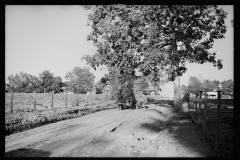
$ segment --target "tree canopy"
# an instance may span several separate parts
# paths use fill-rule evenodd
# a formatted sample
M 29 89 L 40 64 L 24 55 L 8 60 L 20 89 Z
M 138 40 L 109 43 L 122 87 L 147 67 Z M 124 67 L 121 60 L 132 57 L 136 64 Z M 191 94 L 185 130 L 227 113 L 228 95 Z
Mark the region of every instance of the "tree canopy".
M 67 81 L 67 90 L 76 93 L 85 93 L 94 89 L 94 81 L 95 77 L 91 71 L 90 73 L 90 69 L 86 67 L 80 68 L 82 67 L 73 67 L 75 68 L 71 71 L 66 73 L 65 78 Z
M 40 79 L 37 77 L 33 75 L 28 74 L 23 72 L 18 73 L 20 74 L 15 74 L 15 76 L 12 74 L 8 76 L 8 83 L 5 84 L 7 93 L 8 92 L 21 92 L 30 93 L 36 90 L 36 91 L 40 91 L 38 89 L 40 85 Z
M 231 79 L 227 80 L 225 80 L 221 82 L 222 88 L 222 92 L 232 95 L 234 94 L 234 81 Z
M 109 69 L 113 67 L 118 69 L 120 73 L 126 73 L 133 76 L 137 67 L 144 75 L 148 75 L 153 72 L 165 71 L 168 76 L 168 80 L 174 81 L 176 77 L 181 76 L 187 69 L 185 66 L 186 62 L 204 64 L 202 63 L 209 62 L 220 69 L 223 67 L 221 59 L 216 60 L 216 53 L 209 52 L 213 45 L 215 39 L 219 39 L 223 38 L 226 31 L 226 26 L 224 20 L 227 14 L 223 9 L 219 9 L 216 5 L 190 5 L 186 6 L 174 5 L 169 6 L 147 5 L 143 6 L 139 5 L 111 5 L 105 6 L 85 6 L 85 8 L 94 11 L 88 15 L 88 23 L 92 28 L 92 32 L 88 35 L 87 39 L 93 41 L 97 48 L 97 53 L 91 56 L 88 55 L 83 58 L 94 68 L 100 65 L 107 65 Z M 180 80 L 174 89 L 179 91 L 173 91 L 180 95 Z
M 101 64 L 104 64 L 110 67 L 117 67 L 121 70 L 127 69 L 131 70 L 138 67 L 146 74 L 157 69 L 153 68 L 159 63 L 163 63 L 165 67 L 169 68 L 171 72 L 174 71 L 180 75 L 186 70 L 185 65 L 186 61 L 198 63 L 211 62 L 220 69 L 222 66 L 221 60 L 215 60 L 216 53 L 211 53 L 208 51 L 212 46 L 215 39 L 224 38 L 224 34 L 226 31 L 226 27 L 224 21 L 226 14 L 222 9 L 218 9 L 217 6 L 195 6 L 161 6 L 113 5 L 107 6 L 98 6 L 84 7 L 87 9 L 92 9 L 93 11 L 88 18 L 89 22 L 88 24 L 92 26 L 93 31 L 88 35 L 88 40 L 92 40 L 98 49 L 96 54 L 91 57 L 86 55 L 85 59 L 94 67 Z M 175 61 L 180 63 L 180 67 L 177 69 L 172 65 Z M 179 45 L 178 53 L 173 53 L 171 50 L 176 48 Z M 169 78 L 175 78 L 170 75 L 169 74 Z
M 45 70 L 39 74 L 40 82 L 40 86 L 41 86 L 44 93 L 47 92 L 49 92 L 53 90 L 53 86 L 52 86 L 54 83 L 54 79 L 53 72 L 52 74 L 49 70 Z
M 49 92 L 53 91 L 56 93 L 60 93 L 64 91 L 63 88 L 64 87 L 66 86 L 62 81 L 61 77 L 58 76 L 56 77 L 53 76 L 53 73 L 50 73 L 50 71 L 45 70 L 39 74 L 39 77 L 27 73 L 21 72 L 19 73 L 21 74 L 9 75 L 8 78 L 8 83 L 5 83 L 5 91 L 8 92 L 28 93 L 32 93 L 35 91 L 38 93 Z
M 201 82 L 198 78 L 194 77 L 191 76 L 189 79 L 188 85 L 182 85 L 181 90 L 183 95 L 187 93 L 189 93 L 196 94 L 200 92 L 198 91 L 205 91 L 221 90 L 222 93 L 225 93 L 230 94 L 228 95 L 233 95 L 234 91 L 234 83 L 232 79 L 226 80 L 225 80 L 221 82 L 217 80 L 211 80 L 213 81 L 206 79 L 202 81 L 204 82 Z M 226 95 L 223 94 L 222 97 L 223 98 L 229 97 L 230 96 Z M 222 87 L 220 89 L 220 85 L 221 83 Z

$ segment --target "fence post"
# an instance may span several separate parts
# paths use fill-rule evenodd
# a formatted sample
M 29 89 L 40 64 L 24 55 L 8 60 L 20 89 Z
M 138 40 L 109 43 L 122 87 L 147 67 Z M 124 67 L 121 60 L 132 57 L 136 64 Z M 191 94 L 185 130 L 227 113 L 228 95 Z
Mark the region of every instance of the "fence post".
M 36 109 L 36 91 L 34 91 L 34 98 L 33 105 L 35 111 Z
M 201 107 L 202 103 L 199 103 L 199 106 L 198 111 L 200 112 L 201 111 Z M 199 98 L 202 99 L 202 91 L 200 91 L 200 95 Z
M 88 91 L 86 94 L 86 105 L 88 102 Z
M 66 90 L 65 101 L 65 107 L 67 107 L 67 92 Z
M 204 132 L 206 132 L 206 128 L 207 118 L 207 91 L 205 91 L 204 94 L 204 121 L 203 128 Z
M 11 104 L 10 109 L 11 107 L 11 113 L 13 113 L 13 92 L 11 92 Z
M 186 96 L 186 98 L 188 106 L 188 112 L 189 110 L 190 105 L 189 107 L 189 105 L 190 93 L 187 93 Z
M 220 114 L 221 104 L 221 91 L 220 90 L 216 91 L 218 92 L 217 97 L 218 101 L 217 102 L 217 141 L 216 145 L 218 146 L 220 138 L 220 122 L 221 118 L 220 120 L 221 112 Z
M 77 95 L 77 101 L 76 106 L 79 106 L 78 101 L 78 93 Z
M 51 96 L 51 107 L 53 110 L 53 95 L 54 91 L 52 91 Z
M 194 102 L 194 109 L 198 110 L 197 109 L 197 102 Z M 198 94 L 196 94 L 196 98 L 198 98 Z

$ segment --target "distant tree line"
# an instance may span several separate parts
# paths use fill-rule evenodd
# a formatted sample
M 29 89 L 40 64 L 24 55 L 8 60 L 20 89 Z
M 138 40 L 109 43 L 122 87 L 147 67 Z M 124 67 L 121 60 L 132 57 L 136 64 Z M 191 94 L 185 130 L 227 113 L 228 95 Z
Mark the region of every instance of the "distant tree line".
M 88 90 L 89 91 L 93 90 L 94 86 L 94 81 L 95 77 L 94 77 L 93 73 L 91 73 L 89 68 L 84 67 L 84 68 L 79 67 L 75 67 L 72 71 L 66 73 L 65 77 L 66 81 L 64 83 L 62 80 L 60 76 L 56 76 L 48 70 L 44 70 L 43 72 L 39 73 L 38 77 L 27 73 L 21 72 L 18 74 L 13 75 L 13 74 L 9 75 L 7 79 L 8 82 L 5 83 L 5 92 L 27 93 L 32 93 L 35 91 L 38 93 L 49 93 L 47 92 L 61 93 L 65 91 L 76 93 L 81 93 L 85 94 Z
M 189 92 L 193 94 L 199 93 L 199 91 L 202 91 L 206 89 L 208 91 L 219 90 L 220 88 L 222 92 L 225 93 L 232 95 L 234 94 L 234 81 L 231 79 L 225 80 L 221 82 L 217 80 L 210 80 L 206 79 L 202 81 L 195 77 L 191 76 L 189 79 L 188 85 L 182 85 L 181 88 L 182 94 L 184 95 Z M 230 96 L 222 94 L 222 98 L 227 98 Z M 221 89 L 220 87 L 221 85 Z

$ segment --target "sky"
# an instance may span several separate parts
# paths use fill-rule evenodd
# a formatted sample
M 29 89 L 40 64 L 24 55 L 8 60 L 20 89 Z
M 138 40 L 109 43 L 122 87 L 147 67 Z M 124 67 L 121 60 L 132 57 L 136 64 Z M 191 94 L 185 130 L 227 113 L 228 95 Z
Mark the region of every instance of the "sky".
M 93 55 L 97 51 L 92 41 L 87 41 L 86 37 L 91 31 L 91 27 L 87 25 L 87 16 L 91 11 L 84 10 L 82 6 L 75 5 L 71 6 L 63 5 L 26 5 L 6 5 L 5 8 L 5 81 L 7 81 L 7 77 L 12 74 L 14 75 L 22 72 L 37 76 L 44 70 L 48 70 L 56 76 L 60 76 L 64 82 L 65 80 L 65 76 L 67 72 L 72 71 L 74 67 L 87 67 L 86 62 L 82 61 L 81 57 L 85 55 Z M 213 47 L 210 51 L 216 51 L 216 59 L 223 59 L 223 68 L 220 70 L 209 63 L 202 64 L 187 64 L 186 66 L 188 69 L 183 75 L 180 80 L 180 84 L 187 85 L 190 75 L 202 79 L 217 80 L 221 81 L 229 79 L 233 79 L 233 54 L 234 49 L 233 40 L 233 28 L 230 21 L 233 19 L 233 6 L 230 5 L 218 6 L 222 8 L 228 13 L 225 22 L 228 31 L 225 34 L 225 39 L 215 40 Z M 171 98 L 173 97 L 173 83 L 170 82 L 162 86 L 162 91 L 161 95 Z M 95 75 L 95 83 L 108 72 L 106 68 L 100 67 L 96 71 L 90 67 L 90 71 Z

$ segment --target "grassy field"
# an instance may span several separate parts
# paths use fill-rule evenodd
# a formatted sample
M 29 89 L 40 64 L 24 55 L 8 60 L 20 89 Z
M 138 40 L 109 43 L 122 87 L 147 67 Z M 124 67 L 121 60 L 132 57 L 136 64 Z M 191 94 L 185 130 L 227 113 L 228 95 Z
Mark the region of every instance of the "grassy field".
M 13 93 L 13 107 L 14 109 L 19 108 L 33 108 L 34 94 L 35 93 Z M 51 94 L 47 93 L 36 93 L 36 99 L 37 109 L 41 108 L 50 108 L 51 106 Z M 86 104 L 86 94 L 68 94 L 67 97 L 67 104 L 70 108 L 70 106 L 75 106 L 77 102 L 77 98 L 80 105 Z M 54 94 L 53 99 L 53 108 L 62 107 L 66 106 L 65 105 L 65 94 Z M 5 93 L 5 112 L 8 112 L 10 109 L 11 97 L 11 93 Z M 96 94 L 95 99 L 97 101 L 103 101 L 108 100 L 112 97 L 99 94 Z M 88 103 L 90 103 L 94 101 L 94 95 L 92 94 L 91 93 L 88 97 Z

